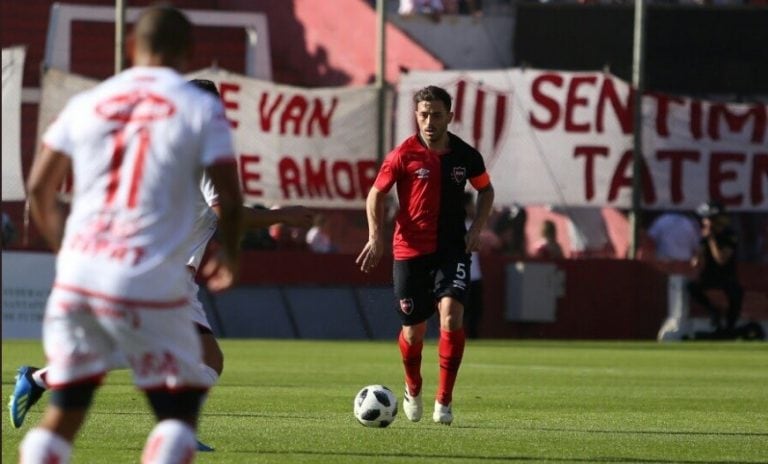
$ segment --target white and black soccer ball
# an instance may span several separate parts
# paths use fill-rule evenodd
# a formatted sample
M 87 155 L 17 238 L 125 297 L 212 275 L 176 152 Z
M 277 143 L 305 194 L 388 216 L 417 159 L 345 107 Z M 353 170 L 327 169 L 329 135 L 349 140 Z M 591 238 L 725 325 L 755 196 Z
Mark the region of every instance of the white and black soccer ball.
M 397 414 L 398 408 L 397 398 L 391 390 L 385 386 L 381 385 L 370 385 L 361 389 L 357 394 L 354 400 L 354 416 L 361 424 L 367 427 L 387 427 L 394 421 Z

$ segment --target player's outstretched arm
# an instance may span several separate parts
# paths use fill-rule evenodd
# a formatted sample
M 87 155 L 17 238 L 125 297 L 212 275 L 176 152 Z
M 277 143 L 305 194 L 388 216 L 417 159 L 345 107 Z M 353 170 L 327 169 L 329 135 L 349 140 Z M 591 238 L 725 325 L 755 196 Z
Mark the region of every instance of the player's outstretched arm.
M 27 184 L 31 217 L 45 239 L 54 252 L 58 252 L 62 240 L 66 215 L 64 206 L 58 199 L 58 190 L 65 180 L 70 170 L 71 162 L 68 156 L 44 146 L 34 161 Z
M 379 190 L 375 187 L 372 187 L 366 201 L 366 211 L 368 223 L 369 237 L 368 241 L 359 255 L 356 260 L 356 264 L 360 265 L 361 272 L 367 273 L 371 271 L 379 262 L 383 254 L 384 246 L 381 231 L 383 226 L 384 210 L 386 199 L 386 193 Z
M 313 224 L 314 217 L 316 213 L 306 207 L 300 206 L 293 206 L 270 210 L 264 209 L 257 209 L 243 205 L 242 210 L 244 230 L 249 231 L 265 228 L 278 223 L 282 223 L 293 227 L 310 228 Z M 217 204 L 210 207 L 217 216 L 221 216 L 220 206 Z
M 313 225 L 315 212 L 303 206 L 289 206 L 275 209 L 257 209 L 245 207 L 244 210 L 245 226 L 247 230 L 253 230 L 268 227 L 274 224 L 281 223 L 294 227 L 309 228 Z

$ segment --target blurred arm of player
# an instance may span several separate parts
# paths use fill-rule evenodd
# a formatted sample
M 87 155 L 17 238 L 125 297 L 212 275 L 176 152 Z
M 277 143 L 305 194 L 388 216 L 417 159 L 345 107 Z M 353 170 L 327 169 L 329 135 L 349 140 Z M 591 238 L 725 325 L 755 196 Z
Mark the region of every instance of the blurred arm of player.
M 302 206 L 290 206 L 273 209 L 257 209 L 246 207 L 243 208 L 244 216 L 244 226 L 246 230 L 253 230 L 268 227 L 274 224 L 281 223 L 294 227 L 309 228 L 313 225 L 315 213 L 311 210 Z
M 466 248 L 466 252 L 470 253 L 474 251 L 479 251 L 480 245 L 480 235 L 491 213 L 495 194 L 493 187 L 490 183 L 478 191 L 476 202 L 476 214 L 472 224 L 467 232 L 465 238 Z
M 243 226 L 245 231 L 262 229 L 278 223 L 282 223 L 294 227 L 308 228 L 313 227 L 315 212 L 303 206 L 293 206 L 270 210 L 262 209 L 256 209 L 246 206 L 242 206 L 243 222 Z M 221 217 L 220 205 L 216 204 L 210 207 L 218 217 Z
M 219 254 L 212 257 L 201 270 L 202 275 L 207 281 L 208 288 L 214 292 L 224 290 L 232 286 L 238 277 L 239 269 L 240 243 L 243 227 L 243 200 L 239 185 L 236 162 L 215 163 L 205 169 L 218 194 L 218 226 L 222 248 Z
M 366 210 L 369 234 L 369 239 L 356 261 L 362 272 L 367 273 L 371 271 L 379 262 L 382 256 L 384 248 L 383 240 L 381 232 L 383 226 L 384 216 L 384 210 L 387 194 L 379 190 L 375 187 L 372 187 L 367 197 L 366 204 Z
M 66 206 L 59 200 L 58 190 L 65 180 L 70 170 L 71 164 L 70 157 L 44 146 L 34 161 L 27 183 L 27 187 L 31 217 L 46 241 L 54 252 L 58 252 L 62 241 L 66 216 Z

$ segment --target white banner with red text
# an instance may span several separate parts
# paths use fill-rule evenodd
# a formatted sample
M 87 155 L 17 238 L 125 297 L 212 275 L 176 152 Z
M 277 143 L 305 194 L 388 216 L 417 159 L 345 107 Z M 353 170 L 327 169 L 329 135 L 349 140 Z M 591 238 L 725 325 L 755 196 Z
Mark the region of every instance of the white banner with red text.
M 186 76 L 213 80 L 220 90 L 226 113 L 232 127 L 239 164 L 240 179 L 246 202 L 268 206 L 298 204 L 310 207 L 339 208 L 361 208 L 377 173 L 376 154 L 376 112 L 377 92 L 374 87 L 334 88 L 309 89 L 280 85 L 218 70 L 203 70 Z M 46 128 L 73 94 L 94 86 L 96 81 L 52 69 L 45 74 L 39 122 L 40 131 Z
M 495 71 L 458 71 L 412 72 L 402 78 L 398 95 L 395 134 L 398 142 L 416 131 L 412 96 L 421 86 L 436 85 L 446 88 L 454 99 L 454 120 L 449 129 L 479 149 L 484 156 L 496 190 L 496 204 L 547 204 L 557 206 L 611 206 L 625 209 L 631 206 L 632 138 L 632 95 L 629 84 L 606 73 L 577 73 L 514 69 Z M 315 207 L 360 208 L 376 174 L 376 91 L 373 87 L 310 89 L 282 86 L 221 71 L 205 70 L 190 76 L 211 79 L 218 84 L 234 132 L 241 182 L 247 202 L 274 205 L 302 204 Z M 705 200 L 719 200 L 735 211 L 768 211 L 768 106 L 761 104 L 727 104 L 658 95 L 646 95 L 643 104 L 644 163 L 641 170 L 644 207 L 651 209 L 693 209 Z M 46 127 L 70 95 L 96 82 L 50 69 L 45 76 L 39 128 Z
M 448 129 L 473 145 L 483 154 L 496 191 L 497 204 L 547 204 L 559 206 L 608 206 L 627 208 L 631 206 L 633 143 L 633 96 L 630 85 L 614 76 L 596 72 L 581 73 L 512 69 L 495 71 L 414 71 L 402 77 L 398 93 L 395 135 L 399 141 L 416 132 L 413 95 L 428 84 L 445 88 L 453 98 L 454 119 Z M 768 104 L 728 104 L 649 94 L 643 97 L 643 164 L 641 174 L 644 207 L 651 209 L 692 209 L 707 200 L 718 200 L 736 211 L 768 211 Z
M 14 201 L 23 200 L 26 198 L 21 166 L 21 108 L 22 80 L 25 56 L 25 47 L 20 47 L 2 48 L 2 201 Z

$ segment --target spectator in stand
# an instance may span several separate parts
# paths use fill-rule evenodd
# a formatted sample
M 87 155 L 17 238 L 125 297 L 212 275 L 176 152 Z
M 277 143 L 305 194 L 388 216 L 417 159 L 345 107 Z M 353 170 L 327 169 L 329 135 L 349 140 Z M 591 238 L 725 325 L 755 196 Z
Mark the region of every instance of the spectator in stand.
M 444 5 L 442 0 L 400 0 L 398 12 L 401 16 L 410 16 L 416 14 L 421 14 L 431 16 L 434 21 L 439 21 L 441 15 L 445 10 Z
M 738 280 L 737 267 L 737 259 L 738 239 L 730 224 L 730 219 L 722 205 L 716 202 L 710 202 L 700 206 L 697 211 L 702 220 L 700 247 L 697 254 L 692 261 L 693 266 L 699 271 L 698 277 L 688 283 L 687 289 L 692 299 L 706 309 L 710 313 L 711 326 L 716 334 L 727 336 L 733 334 L 741 312 L 743 290 Z M 711 289 L 719 289 L 725 293 L 728 303 L 725 326 L 722 325 L 720 311 L 710 300 L 705 292 Z
M 301 228 L 289 226 L 281 223 L 270 225 L 269 232 L 276 245 L 275 249 L 279 251 L 298 250 L 307 250 L 307 245 L 305 239 L 305 235 Z
M 444 14 L 451 15 L 458 15 L 460 10 L 460 5 L 459 7 L 460 1 L 458 0 L 442 0 L 443 6 L 443 10 Z
M 269 227 L 265 227 L 259 228 L 249 228 L 244 231 L 241 243 L 241 248 L 244 250 L 274 250 L 277 246 L 276 241 L 270 236 Z M 256 215 L 266 214 L 265 215 L 270 213 L 261 213 L 271 211 L 263 205 L 258 204 L 251 207 L 254 211 L 260 212 Z
M 521 257 L 527 257 L 527 236 L 525 231 L 528 217 L 526 209 L 522 205 L 514 204 L 510 211 L 510 216 L 514 233 L 511 248 L 513 255 Z
M 482 0 L 461 0 L 459 3 L 459 14 L 469 14 L 478 17 L 482 16 Z
M 480 16 L 482 15 L 481 4 L 480 0 L 443 0 L 444 14 L 453 15 L 469 15 Z
M 563 251 L 557 240 L 557 233 L 556 224 L 551 220 L 545 220 L 542 225 L 541 235 L 542 237 L 535 247 L 534 257 L 542 259 L 561 259 L 565 257 Z
M 596 207 L 565 207 L 561 208 L 554 208 L 553 211 L 563 214 L 568 217 L 567 230 L 570 241 L 572 258 L 584 258 L 613 257 L 615 252 L 608 233 L 601 209 Z
M 639 218 L 637 244 L 634 258 L 642 261 L 656 260 L 656 247 L 653 240 L 650 236 L 648 232 L 649 229 L 648 224 L 652 224 L 654 219 L 660 215 L 658 214 L 644 212 Z M 627 247 L 624 258 L 629 259 L 631 252 L 630 247 Z M 629 214 L 629 211 L 622 211 L 626 218 Z
M 337 251 L 332 241 L 329 230 L 327 218 L 324 214 L 317 214 L 315 218 L 313 227 L 307 232 L 306 238 L 306 242 L 310 250 L 316 253 L 332 253 Z
M 675 212 L 666 212 L 659 216 L 652 224 L 647 232 L 649 238 L 653 241 L 655 248 L 655 257 L 659 260 L 684 261 L 689 262 L 697 253 L 701 236 L 697 225 L 691 218 L 684 214 Z
M 503 209 L 495 225 L 494 230 L 499 240 L 500 244 L 499 250 L 506 255 L 517 258 L 524 258 L 527 254 L 527 239 L 525 233 L 525 229 L 527 221 L 527 213 L 524 207 L 516 205 L 511 208 L 507 208 Z

